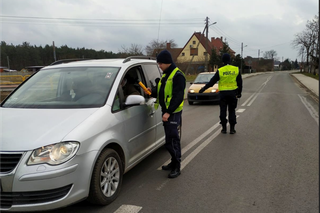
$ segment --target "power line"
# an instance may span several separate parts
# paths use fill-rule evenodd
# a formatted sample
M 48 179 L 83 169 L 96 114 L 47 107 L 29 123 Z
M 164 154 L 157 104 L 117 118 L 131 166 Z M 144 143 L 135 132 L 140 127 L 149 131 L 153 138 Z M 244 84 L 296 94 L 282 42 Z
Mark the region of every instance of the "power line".
M 229 35 L 217 26 L 216 27 L 214 24 L 213 29 L 225 37 L 229 39 L 227 40 L 229 40 L 240 45 L 241 43 L 241 42 Z
M 2 21 L 11 20 L 29 21 L 30 20 L 39 20 L 46 21 L 44 20 L 59 21 L 74 21 L 93 22 L 129 22 L 127 23 L 136 22 L 145 22 L 158 23 L 159 19 L 98 19 L 70 18 L 56 18 L 40 17 L 20 16 L 0 16 L 0 18 L 3 18 Z M 195 23 L 200 23 L 203 19 L 198 18 L 182 19 L 161 19 L 161 16 L 160 20 L 164 22 L 175 22 L 180 23 L 178 22 L 184 23 L 182 22 Z

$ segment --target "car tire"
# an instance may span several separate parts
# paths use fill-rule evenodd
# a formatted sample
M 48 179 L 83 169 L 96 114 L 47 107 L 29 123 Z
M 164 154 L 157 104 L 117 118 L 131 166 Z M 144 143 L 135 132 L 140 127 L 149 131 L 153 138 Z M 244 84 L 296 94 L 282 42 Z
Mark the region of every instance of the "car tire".
M 189 105 L 193 105 L 193 101 L 188 101 Z
M 112 149 L 105 149 L 100 155 L 96 161 L 91 180 L 89 195 L 87 199 L 90 203 L 100 205 L 107 205 L 114 201 L 117 197 L 119 195 L 122 183 L 123 175 L 123 169 L 121 160 L 117 152 Z

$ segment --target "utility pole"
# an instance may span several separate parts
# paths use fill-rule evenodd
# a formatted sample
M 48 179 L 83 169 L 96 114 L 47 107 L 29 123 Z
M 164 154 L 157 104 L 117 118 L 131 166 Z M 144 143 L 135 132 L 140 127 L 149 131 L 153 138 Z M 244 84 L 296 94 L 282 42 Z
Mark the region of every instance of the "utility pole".
M 56 58 L 55 45 L 53 40 L 53 51 L 54 61 L 56 61 Z
M 243 56 L 243 43 L 241 43 L 241 64 L 240 73 L 242 73 L 242 66 Z M 244 47 L 247 47 L 249 45 L 245 45 Z
M 209 64 L 208 62 L 210 59 L 210 57 L 208 61 L 208 57 L 210 55 L 208 51 L 207 53 L 208 50 L 211 51 L 212 51 L 211 48 L 208 47 L 209 37 L 208 39 L 208 34 L 209 26 L 216 24 L 218 22 L 215 22 L 209 25 L 209 19 L 210 18 L 206 17 L 206 23 L 205 27 L 206 33 L 206 52 L 207 52 L 205 56 L 205 70 L 208 71 L 209 71 Z
M 206 23 L 205 27 L 206 31 L 206 47 L 205 47 L 207 54 L 206 52 L 205 59 L 205 71 L 209 71 L 208 66 L 208 61 L 207 57 L 208 59 L 208 53 L 209 55 L 208 50 L 208 26 L 209 26 L 208 24 L 209 20 L 208 22 L 209 18 L 207 16 L 206 19 Z

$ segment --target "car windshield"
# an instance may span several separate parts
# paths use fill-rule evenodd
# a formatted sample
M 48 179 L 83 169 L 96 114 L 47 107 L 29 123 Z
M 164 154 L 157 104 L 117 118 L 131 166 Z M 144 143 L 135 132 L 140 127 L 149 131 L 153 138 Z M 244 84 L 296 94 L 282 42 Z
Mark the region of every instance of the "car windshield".
M 100 107 L 104 105 L 111 89 L 115 78 L 120 68 L 118 67 L 79 67 L 75 68 L 56 68 L 41 70 L 31 77 L 12 94 L 6 101 L 2 103 L 2 107 L 11 108 L 85 108 Z
M 196 84 L 205 84 L 209 82 L 212 77 L 213 77 L 215 73 L 212 73 L 208 74 L 199 74 L 196 78 L 194 82 Z

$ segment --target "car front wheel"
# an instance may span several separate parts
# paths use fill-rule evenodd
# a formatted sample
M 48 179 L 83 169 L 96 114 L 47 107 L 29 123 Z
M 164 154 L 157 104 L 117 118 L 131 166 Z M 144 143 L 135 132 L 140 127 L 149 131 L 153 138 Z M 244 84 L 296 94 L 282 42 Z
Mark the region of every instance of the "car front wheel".
M 101 205 L 107 205 L 114 201 L 117 197 L 120 191 L 122 182 L 123 174 L 123 170 L 121 160 L 117 152 L 111 149 L 105 149 L 98 158 L 93 171 L 90 188 L 88 199 L 90 203 Z

